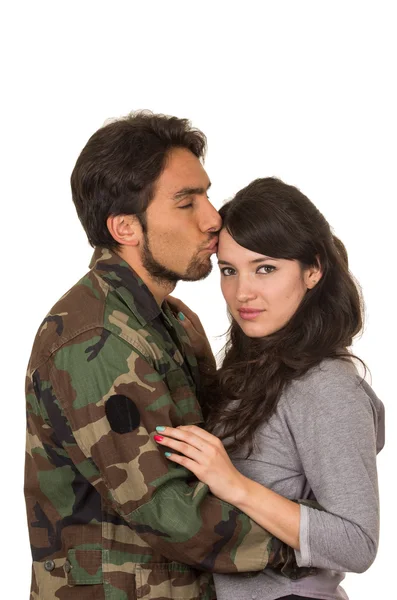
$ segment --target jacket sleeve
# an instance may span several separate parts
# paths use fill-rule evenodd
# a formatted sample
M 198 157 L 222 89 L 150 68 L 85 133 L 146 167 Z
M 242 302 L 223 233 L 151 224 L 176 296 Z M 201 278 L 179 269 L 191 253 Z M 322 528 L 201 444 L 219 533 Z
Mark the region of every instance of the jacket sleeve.
M 84 475 L 119 515 L 151 546 L 167 558 L 185 563 L 207 571 L 221 572 L 258 571 L 270 565 L 281 569 L 286 563 L 295 572 L 296 563 L 291 549 L 264 530 L 233 506 L 221 501 L 210 494 L 208 487 L 194 479 L 191 472 L 167 460 L 153 438 L 156 425 L 178 425 L 177 412 L 189 411 L 189 399 L 175 403 L 162 375 L 131 345 L 112 334 L 99 330 L 84 333 L 59 349 L 54 355 L 47 374 L 41 377 L 43 386 L 51 385 L 54 391 L 54 401 L 59 405 L 62 417 L 51 424 L 78 469 L 84 464 Z M 87 473 L 87 460 L 91 466 Z

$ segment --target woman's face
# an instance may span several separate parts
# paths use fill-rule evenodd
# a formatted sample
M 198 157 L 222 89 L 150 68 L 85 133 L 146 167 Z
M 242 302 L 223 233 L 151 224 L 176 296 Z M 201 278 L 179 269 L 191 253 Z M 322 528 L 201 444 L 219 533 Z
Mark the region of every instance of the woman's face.
M 283 327 L 290 319 L 296 311 L 308 289 L 314 287 L 321 275 L 316 267 L 303 269 L 298 261 L 273 258 L 253 252 L 240 246 L 224 228 L 220 233 L 218 251 L 218 261 L 221 273 L 221 289 L 231 314 L 246 335 L 250 337 L 261 337 L 270 335 Z

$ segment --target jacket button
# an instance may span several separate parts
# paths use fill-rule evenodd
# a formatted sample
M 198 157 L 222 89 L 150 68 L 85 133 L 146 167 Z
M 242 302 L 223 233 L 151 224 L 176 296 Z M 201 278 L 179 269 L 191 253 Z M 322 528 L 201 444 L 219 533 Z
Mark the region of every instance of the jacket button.
M 72 567 L 69 561 L 67 559 L 64 566 L 64 569 L 66 573 L 70 573 L 70 572 L 72 568 Z
M 55 568 L 55 562 L 52 560 L 46 560 L 44 564 L 44 569 L 49 572 L 54 570 Z

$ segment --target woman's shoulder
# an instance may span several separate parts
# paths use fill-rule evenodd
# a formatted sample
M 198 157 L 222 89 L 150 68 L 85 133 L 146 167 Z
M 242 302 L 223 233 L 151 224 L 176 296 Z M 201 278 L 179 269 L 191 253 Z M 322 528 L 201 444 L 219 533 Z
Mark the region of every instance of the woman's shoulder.
M 336 413 L 339 419 L 356 419 L 359 413 L 365 413 L 371 416 L 376 423 L 380 424 L 383 420 L 384 407 L 372 388 L 364 378 L 364 373 L 359 372 L 352 360 L 338 359 L 325 359 L 318 365 L 309 370 L 303 377 L 295 380 L 286 388 L 283 403 L 285 409 L 296 418 L 306 418 L 310 415 L 310 419 L 315 419 L 317 414 L 320 419 L 333 418 Z
M 292 382 L 290 388 L 297 392 L 298 390 L 313 391 L 317 394 L 321 391 L 344 388 L 353 388 L 360 387 L 364 379 L 364 373 L 360 374 L 358 369 L 352 360 L 347 358 L 332 358 L 322 360 L 318 365 L 308 370 L 303 376 L 297 379 Z
M 349 431 L 358 430 L 371 424 L 375 431 L 377 452 L 384 446 L 384 406 L 371 387 L 364 379 L 364 374 L 359 372 L 352 360 L 339 359 L 326 359 L 306 373 L 303 377 L 295 380 L 285 388 L 280 406 L 280 410 L 291 429 L 304 431 L 311 428 L 317 431 L 323 428 L 330 430 L 344 429 Z

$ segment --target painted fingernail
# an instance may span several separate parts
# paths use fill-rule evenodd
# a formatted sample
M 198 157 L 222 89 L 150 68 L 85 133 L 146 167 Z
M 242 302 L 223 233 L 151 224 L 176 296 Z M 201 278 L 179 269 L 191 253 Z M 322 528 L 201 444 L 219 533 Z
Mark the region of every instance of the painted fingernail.
M 155 441 L 159 442 L 163 441 L 164 437 L 159 435 L 155 435 L 154 438 Z
M 156 426 L 156 431 L 160 432 L 164 432 L 165 430 L 165 426 Z
M 185 317 L 183 313 L 181 312 L 178 313 L 178 318 L 182 321 L 186 320 L 185 319 Z
M 171 456 L 171 453 L 170 452 L 166 452 L 164 453 L 167 458 Z

